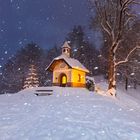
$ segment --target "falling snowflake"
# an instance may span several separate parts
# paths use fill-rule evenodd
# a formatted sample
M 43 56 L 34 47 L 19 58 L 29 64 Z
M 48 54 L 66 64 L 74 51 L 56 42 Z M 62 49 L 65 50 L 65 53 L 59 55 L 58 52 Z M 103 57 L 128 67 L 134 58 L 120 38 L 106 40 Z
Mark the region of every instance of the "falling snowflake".
M 2 30 L 1 28 L 1 32 L 4 32 L 3 28 Z
M 17 10 L 20 9 L 20 6 L 17 6 L 16 8 Z
M 21 41 L 20 40 L 19 45 L 22 45 L 23 42 Z
M 23 28 L 20 26 L 19 25 L 18 30 L 21 30 Z
M 48 21 L 51 19 L 48 17 L 45 19 Z
M 6 51 L 3 53 L 7 54 L 9 52 Z
M 102 55 L 98 55 L 98 57 L 102 57 Z
M 132 76 L 136 74 L 134 73 L 129 74 Z
M 99 67 L 94 67 L 94 70 L 97 70 L 98 68 Z

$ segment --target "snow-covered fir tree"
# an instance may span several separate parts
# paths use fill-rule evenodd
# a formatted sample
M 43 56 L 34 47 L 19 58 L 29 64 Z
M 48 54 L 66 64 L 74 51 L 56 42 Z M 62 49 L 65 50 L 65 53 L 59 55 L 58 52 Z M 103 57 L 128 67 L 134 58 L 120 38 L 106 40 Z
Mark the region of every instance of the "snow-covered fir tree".
M 23 88 L 37 87 L 39 86 L 39 80 L 38 79 L 37 72 L 34 65 L 31 65 L 29 69 L 29 72 L 26 78 L 24 83 L 24 87 Z

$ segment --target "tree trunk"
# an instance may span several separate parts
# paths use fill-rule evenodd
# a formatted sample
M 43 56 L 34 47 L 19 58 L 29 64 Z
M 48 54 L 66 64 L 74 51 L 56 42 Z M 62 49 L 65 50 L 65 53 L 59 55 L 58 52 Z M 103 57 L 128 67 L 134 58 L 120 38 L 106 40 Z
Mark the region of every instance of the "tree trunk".
M 109 56 L 109 68 L 108 75 L 109 73 L 108 79 L 109 85 L 108 86 L 108 90 L 109 94 L 113 95 L 111 96 L 116 96 L 116 74 L 115 59 L 115 53 L 111 50 L 110 49 Z
M 137 89 L 137 82 L 138 81 L 134 80 L 134 89 Z
M 129 89 L 128 88 L 128 78 L 129 77 L 125 76 L 125 90 Z

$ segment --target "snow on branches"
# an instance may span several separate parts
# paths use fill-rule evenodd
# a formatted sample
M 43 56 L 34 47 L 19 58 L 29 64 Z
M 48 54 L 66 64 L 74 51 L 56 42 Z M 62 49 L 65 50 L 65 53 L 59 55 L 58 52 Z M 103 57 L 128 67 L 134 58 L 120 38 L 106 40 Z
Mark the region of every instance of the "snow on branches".
M 110 46 L 108 52 L 109 52 L 109 56 L 108 63 L 109 63 L 108 74 L 109 74 L 108 79 L 109 84 L 108 87 L 108 91 L 112 96 L 116 96 L 116 66 L 123 63 L 127 62 L 131 54 L 137 49 L 139 49 L 139 45 L 133 48 L 128 54 L 126 58 L 122 61 L 117 62 L 116 58 L 118 49 L 120 47 L 120 43 L 123 41 L 123 37 L 125 33 L 129 30 L 129 26 L 128 26 L 130 22 L 135 16 L 130 8 L 135 4 L 136 4 L 136 0 L 117 0 L 113 1 L 105 0 L 104 1 L 100 0 L 90 0 L 93 5 L 94 2 L 94 6 L 97 18 L 98 19 L 103 31 L 104 32 L 108 35 L 108 39 L 110 43 Z
M 124 60 L 120 61 L 115 63 L 115 67 L 121 64 L 125 63 L 129 61 L 129 58 L 133 52 L 137 49 L 140 49 L 140 45 L 138 45 L 132 49 L 128 54 Z

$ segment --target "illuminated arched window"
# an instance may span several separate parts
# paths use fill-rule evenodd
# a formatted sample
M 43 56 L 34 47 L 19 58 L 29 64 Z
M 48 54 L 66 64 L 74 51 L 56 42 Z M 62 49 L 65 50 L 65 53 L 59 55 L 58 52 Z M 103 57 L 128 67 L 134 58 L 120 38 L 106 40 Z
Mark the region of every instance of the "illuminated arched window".
M 66 84 L 67 83 L 67 79 L 65 75 L 63 76 L 62 77 L 62 84 Z

